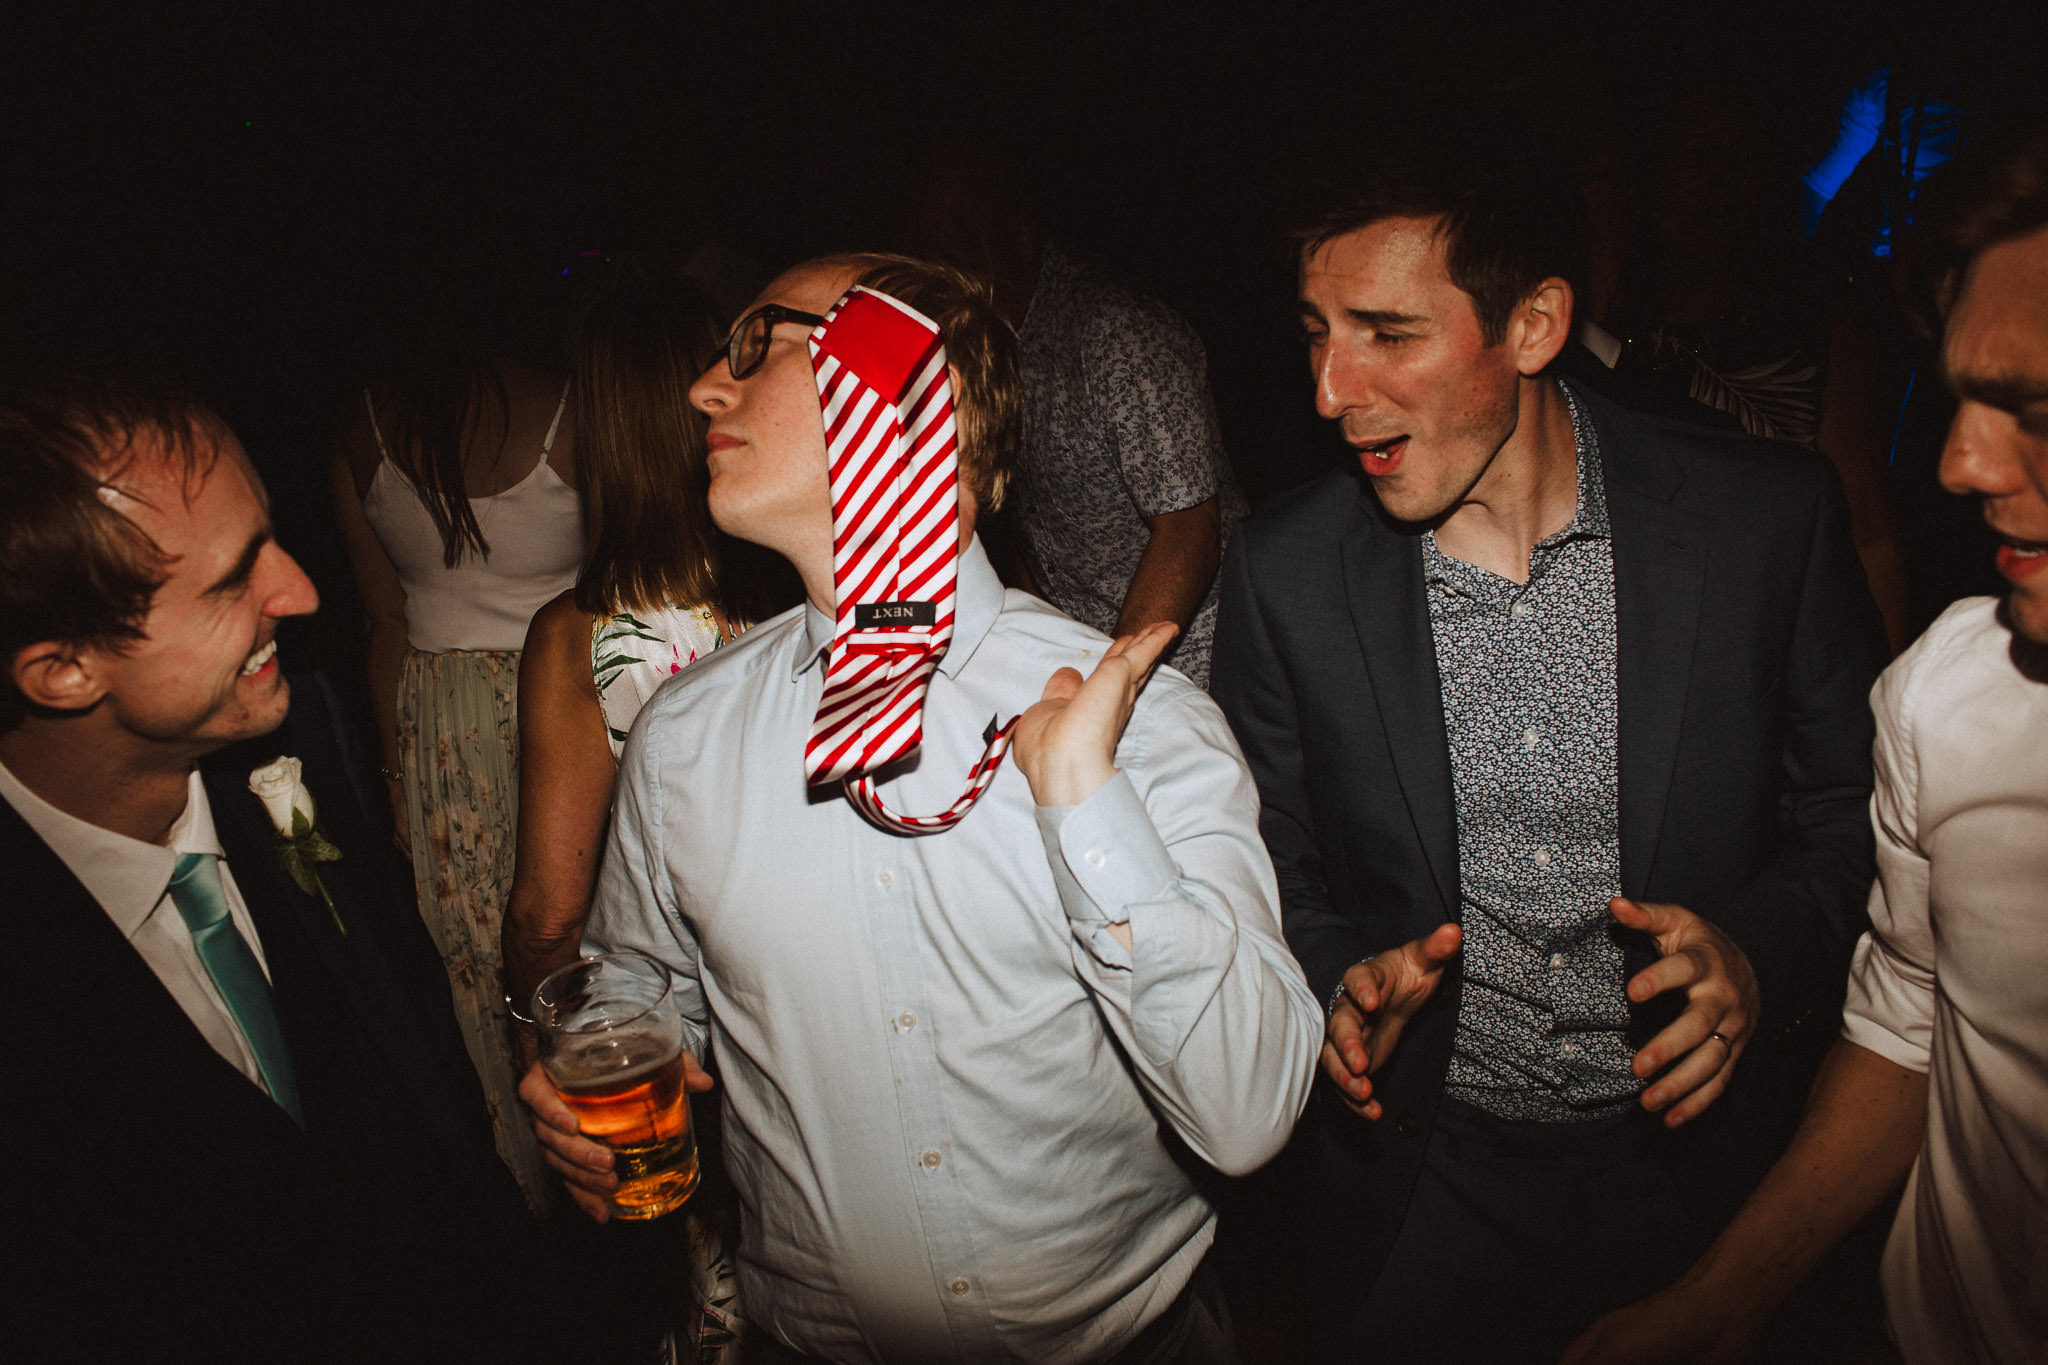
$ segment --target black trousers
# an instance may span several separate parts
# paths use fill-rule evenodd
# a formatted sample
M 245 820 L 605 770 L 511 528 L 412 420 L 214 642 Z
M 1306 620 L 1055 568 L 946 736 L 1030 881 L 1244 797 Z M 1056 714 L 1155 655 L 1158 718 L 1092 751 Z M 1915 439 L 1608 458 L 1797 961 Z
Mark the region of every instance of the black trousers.
M 1310 1305 L 1311 1318 L 1338 1329 L 1319 1343 L 1318 1359 L 1413 1362 L 1553 1362 L 1574 1336 L 1599 1315 L 1667 1284 L 1691 1264 L 1718 1231 L 1655 1154 L 1664 1135 L 1658 1117 L 1635 1109 L 1619 1117 L 1585 1122 L 1543 1123 L 1504 1120 L 1448 1098 L 1441 1103 L 1407 1215 L 1383 1272 L 1357 1305 Z

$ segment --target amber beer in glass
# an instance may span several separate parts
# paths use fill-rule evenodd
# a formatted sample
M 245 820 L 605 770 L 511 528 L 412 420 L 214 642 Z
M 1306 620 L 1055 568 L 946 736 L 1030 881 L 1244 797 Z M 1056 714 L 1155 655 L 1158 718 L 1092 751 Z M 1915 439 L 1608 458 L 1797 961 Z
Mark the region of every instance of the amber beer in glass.
M 585 958 L 550 975 L 535 992 L 534 1011 L 543 1047 L 542 1061 L 558 1094 L 577 1116 L 583 1133 L 611 1148 L 619 1184 L 609 1199 L 614 1216 L 634 1220 L 653 1219 L 683 1206 L 699 1181 L 699 1166 L 683 1073 L 683 1025 L 666 968 L 641 953 L 623 952 Z

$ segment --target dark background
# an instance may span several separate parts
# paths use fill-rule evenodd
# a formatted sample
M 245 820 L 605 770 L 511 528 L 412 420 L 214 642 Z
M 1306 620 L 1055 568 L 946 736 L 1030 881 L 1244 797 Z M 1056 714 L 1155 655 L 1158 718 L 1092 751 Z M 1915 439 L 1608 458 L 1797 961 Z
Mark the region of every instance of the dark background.
M 173 370 L 228 416 L 272 486 L 282 532 L 330 598 L 322 638 L 345 621 L 349 586 L 327 527 L 323 470 L 328 438 L 407 310 L 440 277 L 488 275 L 534 324 L 534 350 L 556 350 L 609 255 L 713 251 L 733 279 L 760 283 L 790 261 L 826 249 L 890 244 L 904 187 L 934 135 L 965 130 L 1005 145 L 1059 236 L 1176 306 L 1204 336 L 1229 450 L 1253 502 L 1325 468 L 1331 438 L 1313 416 L 1291 308 L 1292 264 L 1277 246 L 1276 179 L 1298 151 L 1334 129 L 1369 129 L 1426 101 L 1479 100 L 1549 131 L 1565 149 L 1560 174 L 1600 174 L 1622 196 L 1679 93 L 1705 80 L 1736 85 L 1766 114 L 1783 155 L 1757 169 L 1792 202 L 1798 169 L 1828 146 L 1842 93 L 1884 61 L 1939 69 L 1999 119 L 2032 98 L 2046 47 L 2040 9 L 1946 4 L 1494 7 L 1321 4 L 1228 9 L 1099 7 L 582 5 L 539 8 L 422 4 L 14 8 L 2 47 L 6 271 L 0 302 L 0 362 L 123 360 Z M 1902 433 L 1899 497 L 1927 501 L 1939 405 Z

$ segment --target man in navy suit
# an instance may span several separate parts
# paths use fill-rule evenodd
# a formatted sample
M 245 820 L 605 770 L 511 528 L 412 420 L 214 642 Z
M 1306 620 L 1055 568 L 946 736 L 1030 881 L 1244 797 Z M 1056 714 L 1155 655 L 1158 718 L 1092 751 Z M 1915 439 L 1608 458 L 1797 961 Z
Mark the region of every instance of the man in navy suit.
M 315 610 L 315 588 L 273 537 L 265 491 L 231 431 L 192 400 L 153 385 L 79 381 L 47 384 L 0 401 L 0 753 L 0 843 L 15 950 L 10 977 L 8 1228 L 15 1262 L 9 1330 L 44 1358 L 399 1359 L 494 1357 L 532 1339 L 511 1306 L 528 1272 L 517 1196 L 494 1158 L 481 1098 L 464 1058 L 417 914 L 343 785 L 325 727 L 312 724 L 243 752 L 228 771 L 201 773 L 201 759 L 284 726 L 290 697 L 276 649 L 280 622 Z M 304 759 L 320 822 L 343 858 L 318 865 L 334 909 L 281 872 L 269 817 L 248 787 L 250 769 L 283 751 Z
M 1313 1268 L 1315 1329 L 1328 1358 L 1549 1359 L 1580 1325 L 1693 1255 L 1781 1141 L 1831 1024 L 1872 871 L 1868 691 L 1886 651 L 1831 473 L 1813 453 L 1638 417 L 1548 372 L 1571 333 L 1576 229 L 1571 188 L 1543 161 L 1476 152 L 1448 141 L 1358 161 L 1333 180 L 1298 238 L 1301 317 L 1320 415 L 1337 422 L 1357 462 L 1275 503 L 1247 524 L 1225 567 L 1213 686 L 1256 774 L 1290 942 L 1329 1013 L 1321 1066 L 1330 1083 L 1299 1134 L 1287 1175 Z

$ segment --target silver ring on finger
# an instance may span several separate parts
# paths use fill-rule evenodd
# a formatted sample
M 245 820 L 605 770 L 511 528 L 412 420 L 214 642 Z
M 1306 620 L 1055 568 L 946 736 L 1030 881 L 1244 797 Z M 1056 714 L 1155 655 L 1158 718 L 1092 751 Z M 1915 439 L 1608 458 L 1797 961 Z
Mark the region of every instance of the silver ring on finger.
M 1732 1058 L 1732 1043 L 1725 1035 L 1717 1031 L 1710 1031 L 1709 1038 L 1720 1042 L 1726 1050 L 1729 1057 Z

